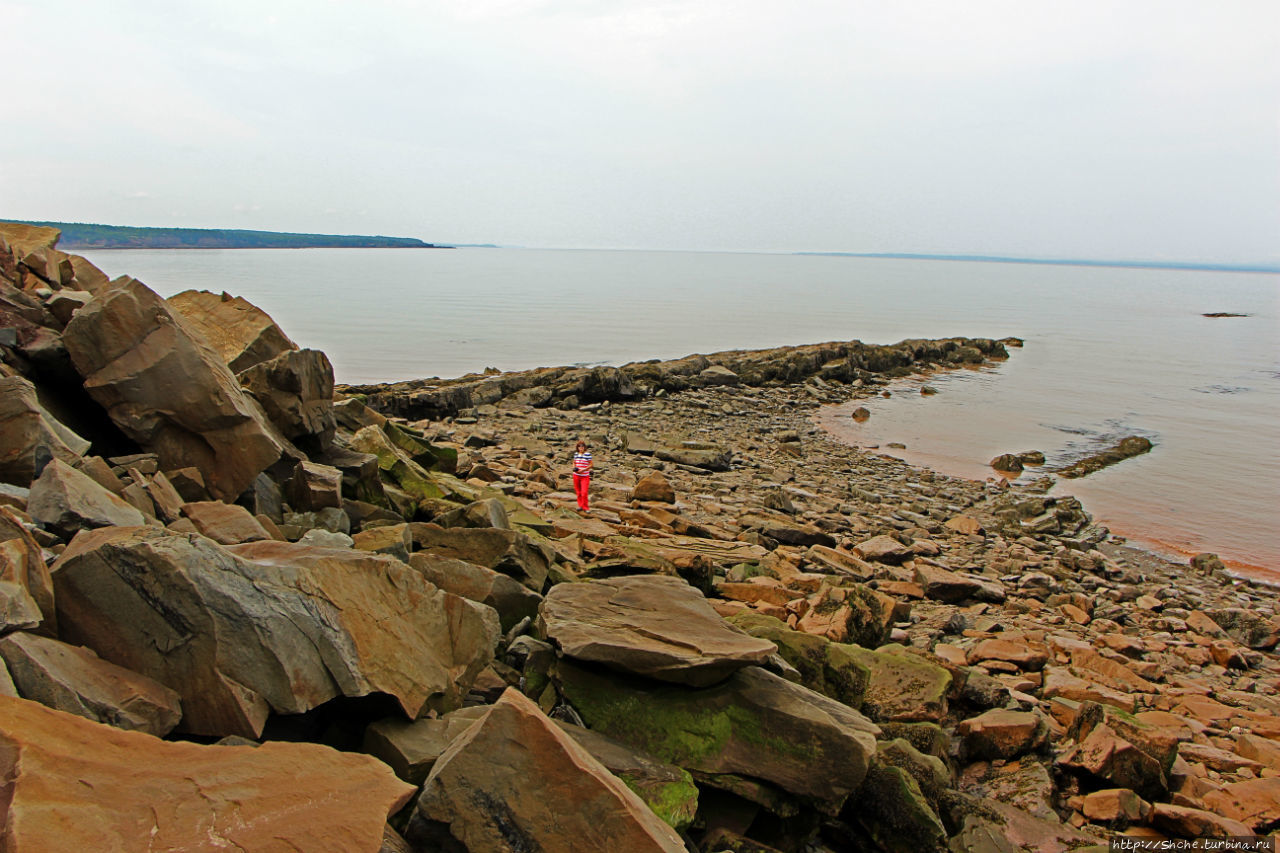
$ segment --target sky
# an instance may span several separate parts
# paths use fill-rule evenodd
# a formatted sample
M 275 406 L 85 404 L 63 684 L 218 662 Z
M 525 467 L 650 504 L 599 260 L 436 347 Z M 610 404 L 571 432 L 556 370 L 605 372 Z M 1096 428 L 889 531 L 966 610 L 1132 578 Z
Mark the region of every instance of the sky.
M 0 216 L 22 219 L 415 236 L 429 241 L 546 247 L 1009 254 L 1045 257 L 1247 262 L 1280 260 L 1280 4 L 1274 0 L 980 0 L 631 2 L 627 0 L 471 0 L 449 3 L 402 0 L 109 0 L 0 2 L 5 28 L 7 129 L 0 135 Z

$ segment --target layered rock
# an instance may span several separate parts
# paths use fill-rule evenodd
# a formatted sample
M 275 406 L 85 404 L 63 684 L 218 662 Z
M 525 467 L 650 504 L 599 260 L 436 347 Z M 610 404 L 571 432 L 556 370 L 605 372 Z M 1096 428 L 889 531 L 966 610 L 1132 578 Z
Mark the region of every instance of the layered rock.
M 198 734 L 258 736 L 269 713 L 298 714 L 340 695 L 359 696 L 379 691 L 394 696 L 407 716 L 457 707 L 472 681 L 491 657 L 499 629 L 494 611 L 436 589 L 399 561 L 362 552 L 318 549 L 278 542 L 260 542 L 223 549 L 206 539 L 141 528 L 118 528 L 80 534 L 55 565 L 55 585 L 65 638 L 89 646 L 106 659 L 176 688 L 184 702 L 183 730 Z
M 234 297 L 224 292 L 220 294 L 205 291 L 187 290 L 168 298 L 167 303 L 182 316 L 183 320 L 208 342 L 232 371 L 238 373 L 298 348 L 268 314 L 241 297 Z

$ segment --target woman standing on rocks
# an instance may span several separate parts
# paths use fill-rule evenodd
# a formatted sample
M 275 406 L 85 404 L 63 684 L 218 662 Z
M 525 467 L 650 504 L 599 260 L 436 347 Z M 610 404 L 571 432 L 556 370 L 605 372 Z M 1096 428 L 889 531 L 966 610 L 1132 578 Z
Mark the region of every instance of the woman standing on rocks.
M 582 513 L 589 511 L 588 498 L 592 468 L 592 456 L 585 441 L 579 439 L 576 445 L 573 457 L 573 481 L 579 509 Z

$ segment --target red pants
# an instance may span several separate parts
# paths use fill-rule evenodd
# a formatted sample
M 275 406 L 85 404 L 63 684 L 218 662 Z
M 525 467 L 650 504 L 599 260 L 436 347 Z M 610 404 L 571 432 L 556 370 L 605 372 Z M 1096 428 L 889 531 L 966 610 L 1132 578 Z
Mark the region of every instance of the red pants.
M 582 511 L 588 511 L 588 495 L 591 477 L 573 474 L 573 482 L 579 508 Z

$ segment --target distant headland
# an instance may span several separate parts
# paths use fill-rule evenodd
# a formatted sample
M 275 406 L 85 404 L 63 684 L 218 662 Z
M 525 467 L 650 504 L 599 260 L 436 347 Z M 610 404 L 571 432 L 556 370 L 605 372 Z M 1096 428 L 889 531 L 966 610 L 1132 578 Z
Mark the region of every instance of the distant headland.
M 139 227 L 78 223 L 31 221 L 26 224 L 58 228 L 62 233 L 60 246 L 73 250 L 96 249 L 234 249 L 257 248 L 451 248 L 408 237 L 337 235 L 229 229 L 210 229 Z

